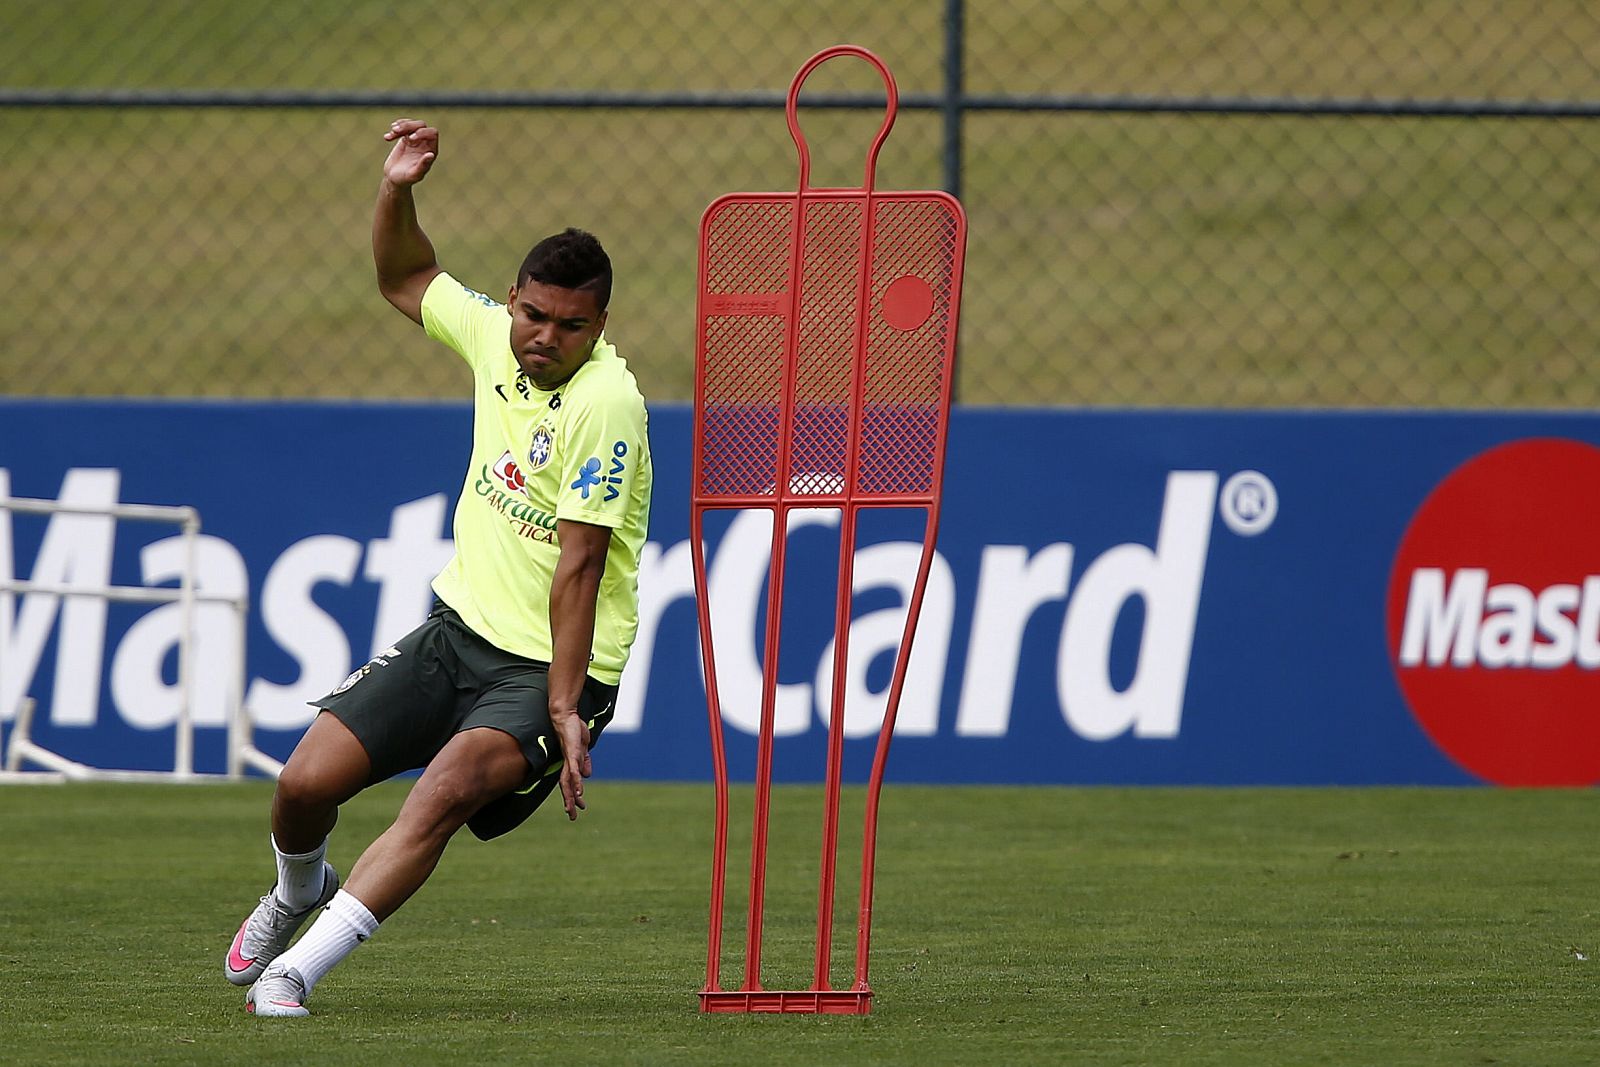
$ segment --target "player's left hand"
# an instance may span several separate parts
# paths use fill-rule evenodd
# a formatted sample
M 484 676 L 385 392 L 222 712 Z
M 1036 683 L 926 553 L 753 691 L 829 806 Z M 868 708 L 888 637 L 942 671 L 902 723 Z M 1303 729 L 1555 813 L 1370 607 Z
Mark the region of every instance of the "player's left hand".
M 569 820 L 576 820 L 579 811 L 585 809 L 583 779 L 592 776 L 592 762 L 589 749 L 592 742 L 590 730 L 576 711 L 563 715 L 552 715 L 552 724 L 558 733 L 564 758 L 563 766 L 560 775 L 560 788 L 565 809 Z

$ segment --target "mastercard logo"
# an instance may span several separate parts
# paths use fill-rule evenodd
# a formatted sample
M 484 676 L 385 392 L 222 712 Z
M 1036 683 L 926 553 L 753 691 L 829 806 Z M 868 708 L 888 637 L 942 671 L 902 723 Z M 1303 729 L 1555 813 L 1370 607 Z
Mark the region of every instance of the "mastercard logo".
M 1586 786 L 1600 782 L 1600 448 L 1571 439 L 1543 438 L 1506 443 L 1474 457 L 1447 476 L 1422 503 L 1402 538 L 1389 579 L 1386 617 L 1389 652 L 1399 685 L 1411 710 L 1430 738 L 1457 763 L 1486 781 L 1509 786 Z

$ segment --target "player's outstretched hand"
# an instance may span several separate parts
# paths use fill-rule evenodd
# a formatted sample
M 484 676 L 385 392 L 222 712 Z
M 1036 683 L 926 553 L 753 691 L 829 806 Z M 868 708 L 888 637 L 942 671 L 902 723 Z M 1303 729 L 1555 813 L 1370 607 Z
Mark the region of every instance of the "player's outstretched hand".
M 576 713 L 558 717 L 552 715 L 553 723 L 559 735 L 564 761 L 560 776 L 560 787 L 564 806 L 569 820 L 576 820 L 579 811 L 585 809 L 583 779 L 592 776 L 592 762 L 589 750 L 592 743 L 590 730 Z
M 384 134 L 384 139 L 395 143 L 384 165 L 384 177 L 396 185 L 408 186 L 417 183 L 425 177 L 438 155 L 439 131 L 420 120 L 402 118 L 395 120 Z

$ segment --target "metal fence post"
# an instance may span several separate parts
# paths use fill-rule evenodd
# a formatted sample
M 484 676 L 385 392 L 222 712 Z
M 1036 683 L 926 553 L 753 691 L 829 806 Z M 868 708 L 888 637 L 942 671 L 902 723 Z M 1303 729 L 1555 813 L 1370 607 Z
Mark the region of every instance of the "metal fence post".
M 962 173 L 962 142 L 963 114 L 965 105 L 963 80 L 964 60 L 964 0 L 947 0 L 945 18 L 945 76 L 942 108 L 944 132 L 943 167 L 945 191 L 959 200 L 961 195 Z

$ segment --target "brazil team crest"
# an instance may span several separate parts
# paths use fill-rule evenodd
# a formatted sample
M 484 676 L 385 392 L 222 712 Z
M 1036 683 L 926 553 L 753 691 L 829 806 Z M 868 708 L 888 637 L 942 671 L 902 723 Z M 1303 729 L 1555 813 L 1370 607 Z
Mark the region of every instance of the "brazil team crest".
M 553 438 L 550 428 L 546 425 L 541 425 L 533 433 L 528 455 L 530 471 L 535 471 L 543 467 L 550 459 L 553 446 Z
M 353 672 L 333 690 L 332 695 L 342 694 L 359 682 L 370 670 L 370 665 L 364 665 Z

